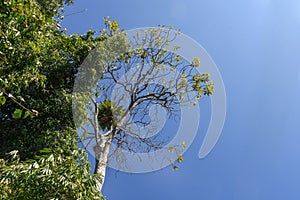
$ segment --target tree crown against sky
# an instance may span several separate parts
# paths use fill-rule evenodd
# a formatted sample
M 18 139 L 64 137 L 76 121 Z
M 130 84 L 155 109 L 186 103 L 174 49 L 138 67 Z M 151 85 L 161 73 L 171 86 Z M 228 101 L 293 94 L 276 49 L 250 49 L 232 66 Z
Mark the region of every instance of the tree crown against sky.
M 165 109 L 169 117 L 181 111 L 179 106 L 195 106 L 203 95 L 211 95 L 214 89 L 213 84 L 208 73 L 199 73 L 194 69 L 200 66 L 200 58 L 195 58 L 190 64 L 176 53 L 180 47 L 171 45 L 172 41 L 179 37 L 180 32 L 174 32 L 164 27 L 147 29 L 141 33 L 137 32 L 131 39 L 126 34 L 118 30 L 117 24 L 106 19 L 106 21 L 110 26 L 110 33 L 112 37 L 100 44 L 87 56 L 80 69 L 75 83 L 73 111 L 77 127 L 83 132 L 81 140 L 88 140 L 84 143 L 92 146 L 95 153 L 96 161 L 95 173 L 105 177 L 105 170 L 110 158 L 114 157 L 120 163 L 126 163 L 126 157 L 122 157 L 124 151 L 145 153 L 164 148 L 165 141 L 160 137 L 150 137 L 155 130 L 155 119 L 149 119 L 148 115 L 151 107 L 155 105 Z M 182 161 L 182 156 L 179 152 L 176 161 Z M 151 123 L 153 127 L 147 129 Z

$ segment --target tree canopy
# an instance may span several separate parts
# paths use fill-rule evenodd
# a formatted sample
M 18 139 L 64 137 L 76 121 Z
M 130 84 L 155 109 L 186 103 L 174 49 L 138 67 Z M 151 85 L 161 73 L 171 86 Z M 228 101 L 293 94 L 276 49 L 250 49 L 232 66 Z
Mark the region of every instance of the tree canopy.
M 158 106 L 166 111 L 169 118 L 179 113 L 182 106 L 195 106 L 202 96 L 211 95 L 214 90 L 214 85 L 210 78 L 209 73 L 200 73 L 195 69 L 200 66 L 200 59 L 196 58 L 190 63 L 185 60 L 177 53 L 179 46 L 172 46 L 172 41 L 180 36 L 180 32 L 173 31 L 163 26 L 159 28 L 149 28 L 130 37 L 121 31 L 115 30 L 110 33 L 111 37 L 104 41 L 91 52 L 84 61 L 80 69 L 74 85 L 74 98 L 73 104 L 74 118 L 78 129 L 83 132 L 82 137 L 86 145 L 92 146 L 96 160 L 95 173 L 100 175 L 104 181 L 105 171 L 110 159 L 117 162 L 120 170 L 128 166 L 127 160 L 133 161 L 127 157 L 126 151 L 137 155 L 165 148 L 166 156 L 162 158 L 158 155 L 157 160 L 168 160 L 172 163 L 181 162 L 183 158 L 179 150 L 185 145 L 175 144 L 179 149 L 172 146 L 166 146 L 166 136 L 159 137 L 158 134 L 152 137 L 159 123 L 155 118 L 148 119 L 149 113 L 152 106 Z M 174 149 L 178 156 L 172 159 L 168 152 L 169 147 Z M 100 183 L 99 187 L 100 191 L 102 187 Z

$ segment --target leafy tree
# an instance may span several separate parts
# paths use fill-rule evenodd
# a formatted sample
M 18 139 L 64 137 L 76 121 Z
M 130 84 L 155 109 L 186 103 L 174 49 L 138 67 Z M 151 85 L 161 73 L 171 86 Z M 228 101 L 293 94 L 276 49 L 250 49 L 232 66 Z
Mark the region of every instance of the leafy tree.
M 68 36 L 60 27 L 64 5 L 72 3 L 71 0 L 64 1 L 60 0 L 2 0 L 0 4 L 0 129 L 0 199 L 91 199 L 102 198 L 101 194 L 95 190 L 95 182 L 99 178 L 89 175 L 90 168 L 85 154 L 77 146 L 78 138 L 74 129 L 71 107 L 71 99 L 74 80 L 77 69 L 89 52 L 99 43 L 108 37 L 105 33 L 101 33 L 97 38 L 94 31 L 89 31 L 83 35 L 75 35 Z M 13 151 L 10 156 L 6 154 Z
M 106 19 L 110 32 L 111 38 L 103 42 L 92 51 L 83 63 L 75 83 L 75 103 L 73 108 L 78 114 L 75 118 L 83 133 L 81 138 L 93 146 L 96 161 L 95 174 L 99 174 L 103 180 L 97 187 L 101 191 L 109 158 L 116 158 L 125 163 L 126 159 L 122 157 L 122 152 L 126 151 L 133 152 L 150 152 L 164 147 L 164 141 L 158 137 L 148 137 L 154 129 L 145 128 L 152 122 L 147 116 L 151 106 L 158 105 L 166 110 L 170 118 L 178 112 L 180 106 L 191 106 L 196 104 L 195 100 L 200 100 L 203 95 L 211 95 L 214 89 L 213 84 L 208 73 L 199 74 L 195 68 L 200 66 L 200 58 L 196 58 L 190 64 L 177 54 L 179 47 L 170 44 L 180 33 L 172 35 L 171 30 L 164 27 L 146 30 L 142 33 L 137 33 L 130 42 L 125 35 L 119 29 L 117 23 Z M 181 162 L 183 158 L 177 147 L 170 147 L 170 151 L 177 152 L 178 156 L 175 162 Z M 114 143 L 121 155 L 116 155 L 117 150 L 111 148 Z M 177 169 L 176 164 L 173 169 Z M 180 146 L 184 147 L 184 143 Z
M 59 4 L 54 0 L 43 1 L 44 5 L 50 5 L 54 8 L 42 7 L 33 0 L 16 1 L 12 0 L 5 0 L 0 3 L 1 9 L 0 71 L 0 93 L 2 105 L 0 109 L 0 122 L 1 126 L 0 133 L 1 139 L 0 144 L 1 148 L 0 155 L 2 157 L 8 152 L 12 150 L 19 149 L 21 160 L 28 158 L 33 158 L 38 150 L 49 146 L 50 141 L 43 137 L 47 131 L 62 131 L 73 126 L 71 107 L 71 96 L 74 79 L 78 67 L 91 49 L 104 39 L 104 37 L 93 37 L 95 32 L 90 31 L 83 35 L 77 35 L 67 36 L 59 27 L 59 21 L 52 18 L 58 14 Z M 18 120 L 21 116 L 25 120 Z M 47 12 L 53 10 L 51 14 Z M 44 10 L 48 10 L 45 14 Z

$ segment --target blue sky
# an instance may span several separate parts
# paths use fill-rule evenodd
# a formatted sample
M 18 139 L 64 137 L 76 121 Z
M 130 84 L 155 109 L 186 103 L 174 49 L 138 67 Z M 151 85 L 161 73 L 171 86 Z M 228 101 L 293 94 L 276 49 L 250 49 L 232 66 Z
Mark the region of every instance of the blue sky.
M 296 0 L 288 0 L 284 1 L 276 0 L 230 0 L 226 1 L 216 0 L 207 1 L 199 0 L 154 0 L 150 1 L 134 0 L 112 0 L 108 1 L 92 0 L 75 0 L 75 4 L 65 10 L 67 15 L 87 8 L 86 12 L 66 16 L 63 24 L 67 29 L 69 34 L 74 33 L 82 34 L 90 28 L 98 30 L 103 28 L 102 18 L 109 15 L 114 19 L 126 30 L 141 27 L 155 26 L 159 24 L 172 25 L 191 37 L 203 46 L 212 57 L 221 72 L 227 93 L 227 115 L 225 125 L 220 140 L 210 154 L 203 160 L 198 160 L 198 154 L 209 120 L 209 100 L 205 98 L 200 107 L 205 113 L 201 117 L 200 128 L 197 136 L 192 145 L 184 155 L 185 159 L 179 170 L 174 172 L 169 167 L 156 172 L 144 174 L 127 174 L 109 169 L 103 192 L 109 200 L 130 200 L 135 199 L 154 200 L 179 200 L 183 199 L 194 200 L 279 200 L 283 199 L 296 200 L 300 199 L 300 103 L 300 21 L 300 2 Z

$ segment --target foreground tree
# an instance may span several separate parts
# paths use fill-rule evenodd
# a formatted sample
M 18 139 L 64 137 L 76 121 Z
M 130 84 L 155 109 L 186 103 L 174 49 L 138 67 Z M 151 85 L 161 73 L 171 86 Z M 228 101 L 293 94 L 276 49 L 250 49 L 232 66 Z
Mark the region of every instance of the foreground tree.
M 54 0 L 2 0 L 0 6 L 0 120 L 0 199 L 98 199 L 103 197 L 99 191 L 95 190 L 95 182 L 98 177 L 89 175 L 90 169 L 86 154 L 77 147 L 78 138 L 74 128 L 71 109 L 71 98 L 74 78 L 78 68 L 91 49 L 108 37 L 105 33 L 96 38 L 92 30 L 83 35 L 77 35 L 67 36 L 60 26 L 64 4 L 72 1 Z
M 209 79 L 209 73 L 198 74 L 196 68 L 201 64 L 198 57 L 190 64 L 177 54 L 179 47 L 170 45 L 180 33 L 172 34 L 171 30 L 163 27 L 156 29 L 149 29 L 128 39 L 124 33 L 118 31 L 117 24 L 107 20 L 112 38 L 99 45 L 84 61 L 75 84 L 75 113 L 81 113 L 76 117 L 86 145 L 92 145 L 95 153 L 96 164 L 94 173 L 99 174 L 102 178 L 97 187 L 101 191 L 105 176 L 106 170 L 110 157 L 126 165 L 126 158 L 122 156 L 123 151 L 147 153 L 164 147 L 166 141 L 161 136 L 153 136 L 159 122 L 152 118 L 147 117 L 152 106 L 159 106 L 159 109 L 165 109 L 169 118 L 180 112 L 180 107 L 196 105 L 198 100 L 204 95 L 211 95 L 214 89 L 213 84 Z M 178 152 L 177 163 L 183 160 L 182 156 L 176 147 L 169 147 L 170 151 Z M 184 142 L 181 146 L 184 148 Z

